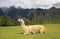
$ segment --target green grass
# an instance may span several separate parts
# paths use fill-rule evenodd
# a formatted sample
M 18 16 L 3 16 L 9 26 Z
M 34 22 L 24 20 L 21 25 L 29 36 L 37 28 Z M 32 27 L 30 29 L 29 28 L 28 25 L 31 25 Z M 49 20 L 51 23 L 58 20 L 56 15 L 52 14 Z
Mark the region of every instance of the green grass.
M 41 33 L 37 34 L 25 35 L 24 36 L 23 31 L 20 26 L 7 27 L 0 27 L 0 39 L 60 39 L 60 24 L 44 24 L 44 25 L 46 28 L 46 33 L 42 33 L 41 35 Z

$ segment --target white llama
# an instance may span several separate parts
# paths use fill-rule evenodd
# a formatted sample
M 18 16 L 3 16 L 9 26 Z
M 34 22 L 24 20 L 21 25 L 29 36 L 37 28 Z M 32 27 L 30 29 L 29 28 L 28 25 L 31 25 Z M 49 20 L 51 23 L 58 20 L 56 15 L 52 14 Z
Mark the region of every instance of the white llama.
M 45 32 L 45 27 L 42 25 L 34 25 L 26 26 L 24 20 L 21 18 L 17 20 L 20 22 L 23 29 L 25 33 L 23 34 L 29 34 L 33 33 L 34 34 L 40 32 L 41 33 Z

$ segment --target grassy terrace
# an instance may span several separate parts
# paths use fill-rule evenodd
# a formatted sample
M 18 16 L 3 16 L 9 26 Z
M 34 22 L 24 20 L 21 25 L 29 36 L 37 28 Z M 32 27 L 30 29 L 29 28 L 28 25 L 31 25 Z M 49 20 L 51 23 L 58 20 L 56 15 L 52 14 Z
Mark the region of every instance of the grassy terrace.
M 23 31 L 21 27 L 19 26 L 15 26 L 11 27 L 13 26 L 7 27 L 0 27 L 0 39 L 60 39 L 60 24 L 44 24 L 44 25 L 46 28 L 46 33 L 42 33 L 41 35 L 41 33 L 37 34 L 25 35 L 24 36 Z

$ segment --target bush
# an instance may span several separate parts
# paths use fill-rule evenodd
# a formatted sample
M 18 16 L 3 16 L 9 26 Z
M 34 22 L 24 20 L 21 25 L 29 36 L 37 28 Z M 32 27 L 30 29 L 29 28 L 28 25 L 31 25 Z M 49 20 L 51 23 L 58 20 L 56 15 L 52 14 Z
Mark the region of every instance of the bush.
M 13 19 L 7 16 L 0 16 L 0 26 L 12 26 L 16 25 L 16 21 Z

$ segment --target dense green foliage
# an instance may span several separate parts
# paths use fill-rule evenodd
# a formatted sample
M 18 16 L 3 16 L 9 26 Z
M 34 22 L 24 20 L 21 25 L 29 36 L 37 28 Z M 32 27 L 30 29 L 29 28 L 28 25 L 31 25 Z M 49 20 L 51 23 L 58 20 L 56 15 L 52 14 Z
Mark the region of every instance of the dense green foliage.
M 53 8 L 51 9 L 49 9 L 45 16 L 46 16 L 45 21 L 47 23 L 54 23 L 55 24 L 60 23 L 60 9 L 58 8 L 59 9 Z
M 7 27 L 0 27 L 0 39 L 60 39 L 60 24 L 46 24 L 44 25 L 46 28 L 46 33 L 42 33 L 41 35 L 41 33 L 37 34 L 25 35 L 24 36 L 23 31 L 21 27 L 19 26 Z
M 13 25 L 11 26 L 16 25 L 16 21 L 7 16 L 0 16 L 0 26 L 4 26 Z

